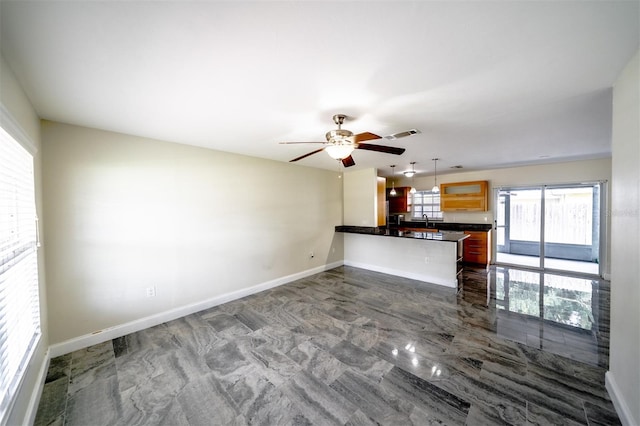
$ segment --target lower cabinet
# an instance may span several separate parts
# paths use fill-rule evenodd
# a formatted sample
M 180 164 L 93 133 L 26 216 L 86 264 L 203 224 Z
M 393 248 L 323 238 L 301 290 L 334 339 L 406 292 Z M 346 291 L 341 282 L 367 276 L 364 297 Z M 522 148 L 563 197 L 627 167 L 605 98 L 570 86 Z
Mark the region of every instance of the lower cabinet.
M 397 229 L 401 231 L 420 232 L 438 232 L 438 229 L 428 228 L 418 228 L 410 227 L 412 228 L 405 227 L 401 227 Z
M 470 237 L 464 240 L 463 259 L 465 263 L 478 264 L 489 266 L 491 259 L 491 231 L 465 231 Z

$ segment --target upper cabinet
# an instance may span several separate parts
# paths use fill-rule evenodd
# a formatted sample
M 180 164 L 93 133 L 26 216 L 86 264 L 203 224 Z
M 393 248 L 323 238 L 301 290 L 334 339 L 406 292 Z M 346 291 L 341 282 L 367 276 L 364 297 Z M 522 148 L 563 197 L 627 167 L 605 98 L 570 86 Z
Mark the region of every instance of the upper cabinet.
M 444 183 L 440 185 L 441 195 L 441 211 L 488 211 L 488 181 L 472 181 L 470 182 Z
M 386 198 L 389 204 L 389 214 L 403 214 L 407 213 L 411 211 L 411 200 L 410 187 L 395 187 L 396 195 L 390 195 L 391 188 L 386 188 Z

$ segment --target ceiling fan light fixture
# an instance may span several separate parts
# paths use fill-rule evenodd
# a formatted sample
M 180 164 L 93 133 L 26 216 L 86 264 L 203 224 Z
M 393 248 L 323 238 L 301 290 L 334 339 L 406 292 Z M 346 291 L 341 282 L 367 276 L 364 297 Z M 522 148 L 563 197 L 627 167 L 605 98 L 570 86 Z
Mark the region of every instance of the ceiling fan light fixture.
M 333 144 L 326 147 L 325 150 L 330 157 L 336 160 L 341 160 L 345 158 L 349 157 L 354 150 L 355 149 L 354 145 L 350 144 Z
M 303 159 L 322 151 L 326 151 L 331 158 L 342 162 L 344 167 L 350 167 L 356 164 L 350 154 L 356 149 L 378 152 L 389 154 L 400 155 L 405 152 L 405 148 L 369 143 L 367 141 L 382 139 L 383 137 L 370 132 L 364 132 L 356 134 L 341 127 L 347 117 L 345 114 L 337 114 L 333 116 L 333 122 L 337 125 L 337 129 L 331 130 L 325 134 L 326 142 L 280 142 L 280 144 L 324 144 L 322 148 L 313 151 L 290 160 L 290 162 L 295 162 Z M 420 132 L 415 129 L 393 135 L 394 138 L 409 136 Z

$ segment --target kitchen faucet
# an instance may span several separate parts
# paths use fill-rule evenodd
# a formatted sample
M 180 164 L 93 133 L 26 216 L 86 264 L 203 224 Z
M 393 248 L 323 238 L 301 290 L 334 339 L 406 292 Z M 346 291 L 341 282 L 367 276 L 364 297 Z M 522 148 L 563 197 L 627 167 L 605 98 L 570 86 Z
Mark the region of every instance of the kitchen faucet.
M 428 218 L 427 214 L 423 214 L 423 218 L 425 221 L 425 227 L 428 228 L 429 228 Z

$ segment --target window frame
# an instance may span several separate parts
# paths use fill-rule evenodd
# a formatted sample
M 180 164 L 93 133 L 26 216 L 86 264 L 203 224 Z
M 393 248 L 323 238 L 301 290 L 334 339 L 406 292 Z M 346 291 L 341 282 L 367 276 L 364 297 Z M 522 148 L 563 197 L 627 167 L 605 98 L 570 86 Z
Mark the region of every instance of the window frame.
M 436 192 L 429 190 L 420 190 L 411 195 L 411 219 L 424 219 L 423 214 L 427 214 L 428 221 L 439 222 L 444 221 L 444 212 L 440 209 L 441 203 L 441 196 L 440 192 Z M 432 197 L 438 196 L 438 203 L 433 202 L 424 203 L 425 197 Z M 417 196 L 422 198 L 421 202 L 417 204 Z M 437 206 L 437 211 L 432 207 Z M 427 205 L 431 208 L 426 209 Z M 416 212 L 419 208 L 420 212 Z

